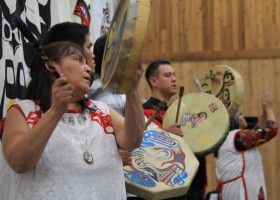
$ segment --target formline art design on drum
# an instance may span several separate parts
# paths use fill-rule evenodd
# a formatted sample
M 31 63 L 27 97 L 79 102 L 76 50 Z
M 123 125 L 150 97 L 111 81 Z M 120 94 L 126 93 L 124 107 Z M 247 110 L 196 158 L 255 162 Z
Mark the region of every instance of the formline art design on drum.
M 204 84 L 202 84 L 202 88 L 206 88 L 210 86 L 205 82 L 209 79 L 211 83 L 216 85 L 220 88 L 217 94 L 213 94 L 213 91 L 209 88 L 207 89 L 210 89 L 204 92 L 206 92 L 214 95 L 223 102 L 223 103 L 227 109 L 231 106 L 232 102 L 231 103 L 230 91 L 230 87 L 234 85 L 235 83 L 234 75 L 229 71 L 221 72 L 223 71 L 217 71 L 214 73 L 211 69 L 206 75 L 205 79 L 204 80 Z
M 216 112 L 218 109 L 218 107 L 216 103 L 212 102 L 209 104 L 209 108 L 212 113 Z
M 183 126 L 189 125 L 190 128 L 194 128 L 198 126 L 198 124 L 202 123 L 203 121 L 207 119 L 207 113 L 205 112 L 193 113 L 189 113 L 187 112 L 183 114 L 181 120 L 180 119 L 180 124 Z
M 201 85 L 203 92 L 210 94 L 216 97 L 221 101 L 228 111 L 230 117 L 234 115 L 237 111 L 239 107 L 243 97 L 244 87 L 244 83 L 242 77 L 239 72 L 232 68 L 226 65 L 217 65 L 208 70 L 203 79 L 201 82 L 202 84 Z
M 185 183 L 185 179 L 188 177 L 188 173 L 185 170 L 185 155 L 182 150 L 179 141 L 170 137 L 169 136 L 158 131 L 152 130 L 145 130 L 143 141 L 140 147 L 132 152 L 132 158 L 135 165 L 131 167 L 132 171 L 125 171 L 125 177 L 129 180 L 137 184 L 147 187 L 155 187 L 157 182 L 161 182 L 167 185 L 172 187 L 176 185 L 181 185 Z

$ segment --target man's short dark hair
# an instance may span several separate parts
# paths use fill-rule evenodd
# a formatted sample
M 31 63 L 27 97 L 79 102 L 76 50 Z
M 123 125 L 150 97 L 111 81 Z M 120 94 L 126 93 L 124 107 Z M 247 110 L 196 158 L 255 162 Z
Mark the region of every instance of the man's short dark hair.
M 85 25 L 73 22 L 64 22 L 55 25 L 51 27 L 49 31 L 47 33 L 43 42 L 44 45 L 46 45 L 54 42 L 69 41 L 77 44 L 83 48 L 83 47 L 85 43 L 85 39 L 86 35 L 89 35 L 89 28 Z
M 159 67 L 160 65 L 164 65 L 165 64 L 170 65 L 170 61 L 165 59 L 158 59 L 160 60 L 156 60 L 150 63 L 147 68 L 145 72 L 145 77 L 150 87 L 151 88 L 152 88 L 150 82 L 149 83 L 149 79 L 152 75 L 154 77 L 158 77 L 159 73 Z
M 101 73 L 102 61 L 104 53 L 107 37 L 106 33 L 105 35 L 104 35 L 100 37 L 95 41 L 94 46 L 93 52 L 95 56 L 95 64 L 96 64 L 95 68 L 95 72 L 99 74 Z

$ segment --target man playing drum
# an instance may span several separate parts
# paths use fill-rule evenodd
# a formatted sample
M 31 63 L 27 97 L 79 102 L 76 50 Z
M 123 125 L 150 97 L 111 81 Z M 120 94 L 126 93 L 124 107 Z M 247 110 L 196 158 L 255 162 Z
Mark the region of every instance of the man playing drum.
M 161 101 L 165 101 L 169 104 L 172 96 L 173 96 L 177 93 L 178 89 L 177 90 L 176 76 L 173 68 L 168 60 L 161 59 L 151 62 L 147 68 L 145 74 L 146 79 L 152 91 L 152 95 L 143 105 L 144 113 L 147 118 L 150 118 L 153 114 Z M 178 200 L 182 199 L 201 200 L 204 198 L 205 187 L 206 183 L 206 168 L 205 157 L 199 157 L 198 159 L 200 163 L 198 171 L 195 177 L 187 194 L 183 196 L 172 198 Z M 180 127 L 180 124 L 174 124 L 165 128 L 164 130 L 182 137 L 183 133 Z M 162 128 L 162 123 L 167 107 L 158 113 L 152 122 L 161 128 Z

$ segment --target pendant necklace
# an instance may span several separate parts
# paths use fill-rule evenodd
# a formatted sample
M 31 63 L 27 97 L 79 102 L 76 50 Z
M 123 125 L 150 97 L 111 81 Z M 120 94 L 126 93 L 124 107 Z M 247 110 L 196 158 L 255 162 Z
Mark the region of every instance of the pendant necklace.
M 69 116 L 71 117 L 63 116 L 61 119 L 61 121 L 69 126 L 76 126 L 77 124 L 81 125 L 85 125 L 85 124 L 87 121 L 87 116 L 91 115 L 90 114 L 90 112 L 92 112 L 96 110 L 95 105 L 94 105 L 95 107 L 88 109 L 87 109 L 78 115 L 78 117 Z M 93 164 L 94 161 L 93 156 L 88 150 L 88 145 L 87 140 L 86 138 L 84 145 L 80 140 L 80 143 L 84 153 L 83 152 L 83 157 L 84 161 L 88 164 Z
M 84 150 L 83 157 L 86 163 L 89 164 L 93 164 L 94 159 L 93 158 L 92 154 L 88 152 L 87 148 L 88 150 L 87 138 L 84 146 L 83 144 L 82 146 Z

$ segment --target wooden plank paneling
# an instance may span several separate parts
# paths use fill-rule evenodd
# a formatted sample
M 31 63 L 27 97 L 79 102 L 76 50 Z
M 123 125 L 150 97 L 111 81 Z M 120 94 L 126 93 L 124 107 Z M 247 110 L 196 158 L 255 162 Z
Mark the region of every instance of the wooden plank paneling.
M 280 35 L 278 34 L 280 31 L 280 0 L 275 0 L 276 4 L 275 2 L 275 21 L 276 37 L 274 38 L 275 42 L 275 48 L 280 48 Z
M 235 59 L 236 52 L 245 50 L 259 52 L 253 55 L 257 58 L 263 54 L 268 54 L 273 50 L 280 48 L 280 0 L 181 0 L 151 0 L 151 18 L 149 24 L 149 29 L 144 52 L 144 60 L 148 61 L 154 58 L 159 57 L 162 53 L 166 57 L 174 59 L 178 55 L 185 55 L 189 60 L 189 55 L 194 55 L 199 59 L 205 59 L 205 52 L 207 52 L 207 59 L 211 59 L 212 54 L 215 60 L 216 58 L 215 54 L 226 51 Z M 222 54 L 220 58 L 228 58 Z
M 196 60 L 206 60 L 233 59 L 240 58 L 238 59 L 245 58 L 251 59 L 254 58 L 278 58 L 280 54 L 280 49 L 258 50 L 254 49 L 252 50 L 242 50 L 234 51 L 226 50 L 214 52 L 214 51 L 193 52 L 188 52 L 168 53 L 169 52 L 158 54 L 145 54 L 145 50 L 144 52 L 145 56 L 143 58 L 144 62 L 148 62 L 157 58 L 164 57 L 174 61 Z
M 255 16 L 257 20 L 256 21 L 256 48 L 258 49 L 263 47 L 264 45 L 264 39 L 263 29 L 264 23 L 263 19 L 265 11 L 264 12 L 263 6 L 263 2 L 265 1 L 257 1 L 256 4 L 256 14 Z
M 240 48 L 239 43 L 240 34 L 239 33 L 240 20 L 238 19 L 242 18 L 239 16 L 239 2 L 238 0 L 236 1 L 231 1 L 229 4 L 231 10 L 232 16 L 231 20 L 232 32 L 232 50 L 235 51 L 239 49 Z
M 240 72 L 243 78 L 245 90 L 243 100 L 239 110 L 246 115 L 259 115 L 261 112 L 261 95 L 264 89 L 268 89 L 272 91 L 274 96 L 274 106 L 276 114 L 278 120 L 280 120 L 280 91 L 278 88 L 278 80 L 280 80 L 280 0 L 169 0 L 151 0 L 151 18 L 147 38 L 145 45 L 143 58 L 145 68 L 150 61 L 160 58 L 165 58 L 170 59 L 176 72 L 178 85 L 185 87 L 185 94 L 197 91 L 192 81 L 192 77 L 195 76 L 201 79 L 210 67 L 223 64 L 228 65 Z M 280 192 L 278 188 L 278 180 L 280 180 L 280 172 L 279 168 L 280 164 L 279 154 L 280 150 L 280 138 L 278 134 L 272 141 L 260 147 L 263 158 L 264 171 L 267 188 L 268 200 L 279 200 Z M 217 184 L 215 173 L 215 164 L 213 154 L 207 157 L 207 167 L 209 184 L 207 189 L 210 191 L 216 188 Z M 142 77 L 140 90 L 142 94 L 143 99 L 150 97 L 151 93 L 144 77 Z M 173 100 L 178 97 L 174 96 Z
M 169 1 L 169 11 L 170 9 L 172 13 L 171 18 L 172 25 L 171 23 L 171 28 L 169 31 L 169 33 L 173 36 L 171 37 L 175 39 L 172 40 L 172 48 L 169 50 L 172 50 L 172 52 L 180 52 L 180 43 L 182 39 L 184 38 L 180 37 L 179 31 L 180 27 L 180 17 L 179 17 L 180 15 L 178 11 L 180 10 L 180 8 L 178 4 L 179 1 L 177 0 L 173 0 L 175 1 Z
M 218 0 L 214 1 L 213 2 L 213 10 L 214 16 L 213 14 L 214 28 L 213 33 L 209 33 L 212 34 L 213 34 L 214 46 L 212 50 L 213 51 L 220 51 L 221 49 L 221 31 L 220 27 L 221 19 L 220 13 L 221 15 L 220 8 L 220 1 L 216 1 Z
M 202 8 L 201 6 L 202 12 L 202 23 L 203 43 L 203 49 L 206 51 L 210 51 L 212 48 L 213 50 L 213 38 L 211 33 L 213 32 L 213 16 L 212 18 L 213 12 L 212 13 L 213 7 L 213 0 L 204 0 L 202 3 Z

